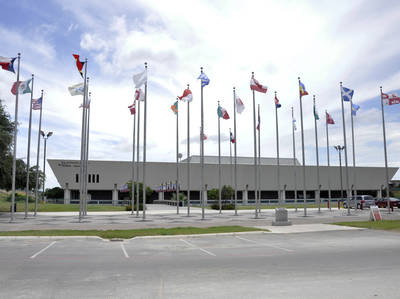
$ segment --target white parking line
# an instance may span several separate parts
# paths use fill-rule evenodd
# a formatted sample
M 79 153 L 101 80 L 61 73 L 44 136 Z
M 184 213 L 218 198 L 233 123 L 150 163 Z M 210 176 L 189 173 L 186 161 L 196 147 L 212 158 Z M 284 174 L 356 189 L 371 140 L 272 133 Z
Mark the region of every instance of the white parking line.
M 49 244 L 49 245 L 42 249 L 41 250 L 30 257 L 32 259 L 36 258 L 36 257 L 49 248 L 57 242 L 58 241 L 53 241 L 53 242 Z
M 283 247 L 271 245 L 269 244 L 259 242 L 245 238 L 237 236 L 235 237 L 241 240 L 246 241 L 257 244 L 270 247 L 283 250 L 288 252 L 292 252 L 295 250 L 288 249 Z
M 120 243 L 121 247 L 122 250 L 126 258 L 129 258 L 129 256 L 127 252 L 123 243 Z
M 193 248 L 198 249 L 212 256 L 217 256 L 213 253 L 208 251 L 193 244 L 183 239 L 181 239 L 179 240 L 185 243 Z

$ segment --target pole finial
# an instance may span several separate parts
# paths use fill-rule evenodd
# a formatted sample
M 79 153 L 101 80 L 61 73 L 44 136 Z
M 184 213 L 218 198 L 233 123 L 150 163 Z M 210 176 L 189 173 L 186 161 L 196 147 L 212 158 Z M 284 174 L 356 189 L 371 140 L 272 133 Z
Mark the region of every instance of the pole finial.
M 298 77 L 299 82 L 300 81 L 300 77 Z
M 32 74 L 32 78 L 34 78 L 34 74 Z
M 203 73 L 203 67 L 200 67 L 201 73 Z
M 187 84 L 187 88 L 188 90 L 190 85 L 188 84 Z
M 144 62 L 145 67 L 147 70 L 147 62 Z
M 278 91 L 274 91 L 276 97 L 277 92 Z
M 234 92 L 235 91 L 235 87 L 233 87 Z
M 342 81 L 340 81 L 340 86 L 342 86 Z

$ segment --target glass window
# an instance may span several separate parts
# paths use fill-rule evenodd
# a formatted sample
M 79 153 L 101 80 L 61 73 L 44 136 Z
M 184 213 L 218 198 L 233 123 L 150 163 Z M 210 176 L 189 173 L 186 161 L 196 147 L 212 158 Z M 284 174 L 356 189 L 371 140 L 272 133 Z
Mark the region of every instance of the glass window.
M 91 176 L 92 175 L 88 174 L 88 183 L 91 183 Z
M 99 174 L 97 174 L 97 183 L 99 183 Z
M 95 174 L 92 174 L 92 182 L 95 183 Z
M 79 181 L 79 174 L 76 174 L 75 179 L 76 183 L 80 182 Z

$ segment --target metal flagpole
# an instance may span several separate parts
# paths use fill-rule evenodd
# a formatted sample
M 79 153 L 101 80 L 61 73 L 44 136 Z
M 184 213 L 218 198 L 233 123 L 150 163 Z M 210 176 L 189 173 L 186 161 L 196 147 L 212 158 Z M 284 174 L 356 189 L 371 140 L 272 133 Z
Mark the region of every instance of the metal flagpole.
M 86 121 L 85 116 L 85 108 L 84 108 L 86 104 L 85 97 L 86 99 L 86 86 L 87 64 L 87 57 L 85 60 L 85 65 L 84 86 L 84 90 L 82 106 L 83 106 L 82 113 L 82 119 L 81 140 L 81 145 L 80 166 L 80 198 L 79 202 L 80 206 L 79 213 L 79 220 L 80 222 L 83 215 L 83 211 L 82 209 L 83 205 L 84 189 L 83 191 L 85 178 L 84 175 L 84 152 L 85 146 L 84 148 L 85 142 L 84 138 L 85 134 L 85 125 Z
M 137 156 L 136 161 L 136 217 L 139 217 L 139 206 L 140 200 L 139 179 L 140 175 L 139 171 L 140 153 L 140 96 L 137 102 L 137 128 L 137 147 L 136 152 Z
M 135 195 L 135 151 L 135 147 L 136 127 L 136 99 L 134 99 L 135 109 L 135 111 L 133 119 L 133 137 L 132 156 L 132 171 L 131 188 L 132 192 L 131 206 L 131 215 L 135 214 L 134 213 Z
M 294 172 L 293 170 L 294 176 L 294 194 L 295 208 L 296 213 L 297 211 L 297 189 L 296 170 L 297 167 L 296 162 L 296 155 L 295 138 L 295 134 L 294 115 L 294 111 L 293 107 L 291 107 L 292 115 L 292 135 L 293 153 L 293 166 Z
M 30 151 L 31 133 L 32 113 L 33 90 L 34 84 L 34 76 L 32 73 L 32 78 L 31 83 L 32 81 L 31 90 L 30 109 L 29 121 L 28 138 L 27 157 L 27 173 L 26 188 L 26 192 L 25 211 L 25 218 L 29 217 L 28 216 L 28 211 L 29 205 L 28 207 L 29 197 L 29 193 L 30 189 L 29 185 L 30 165 Z
M 22 54 L 18 53 L 18 62 L 16 87 L 15 110 L 14 131 L 13 142 L 14 140 L 13 151 L 13 158 L 12 179 L 12 196 L 11 205 L 12 203 L 11 210 L 11 217 L 10 221 L 14 221 L 15 205 L 15 190 L 16 168 L 16 157 L 17 141 L 18 119 L 18 107 L 19 89 L 18 91 L 20 68 L 20 59 L 21 55 Z
M 388 213 L 390 213 L 390 196 L 389 181 L 388 166 L 387 155 L 386 136 L 385 124 L 384 113 L 384 108 L 382 98 L 382 87 L 380 87 L 381 97 L 381 101 L 382 121 L 383 134 L 384 144 L 384 151 L 385 163 L 385 167 L 386 187 L 386 193 L 387 201 Z
M 41 122 L 42 118 L 43 98 L 43 90 L 41 90 L 41 97 L 42 101 L 40 107 L 39 127 L 38 134 L 37 153 L 36 173 L 35 188 L 35 199 L 34 216 L 36 216 L 37 212 L 38 195 L 39 181 L 39 162 L 40 146 L 40 142 Z
M 146 138 L 147 118 L 147 78 L 146 76 L 145 88 L 145 92 L 144 113 L 144 120 L 143 135 L 144 133 L 143 142 L 143 211 L 142 216 L 143 214 L 143 220 L 145 220 L 146 216 L 146 165 Z M 147 77 L 147 62 L 145 62 L 145 67 L 146 75 Z
M 318 142 L 317 123 L 317 119 L 315 99 L 315 95 L 313 95 L 314 115 L 314 119 L 315 135 L 316 153 L 317 173 L 317 192 L 318 208 L 318 212 L 321 212 L 321 208 L 320 191 L 320 182 L 319 163 L 319 155 Z
M 219 202 L 219 214 L 223 213 L 222 212 L 221 193 L 221 155 L 220 136 L 220 117 L 218 113 L 217 112 L 218 122 L 218 172 L 219 176 L 218 178 Z M 220 101 L 218 101 L 218 110 L 219 112 L 220 105 Z
M 276 102 L 274 102 L 275 107 L 276 123 L 276 140 L 277 158 L 277 174 L 278 200 L 278 207 L 280 207 L 281 203 L 281 194 L 280 175 L 280 167 L 279 148 L 279 138 L 278 119 L 278 108 Z M 275 90 L 275 98 L 277 97 L 277 93 Z
M 187 110 L 187 216 L 190 216 L 190 204 L 191 206 L 190 197 L 190 101 L 188 101 Z M 189 89 L 189 84 L 187 84 L 187 89 Z
M 236 100 L 235 87 L 233 87 L 233 91 L 234 109 L 234 154 L 234 191 L 235 189 L 234 196 L 235 216 L 238 216 L 237 209 L 237 141 L 236 122 Z
M 330 169 L 330 156 L 329 139 L 328 121 L 328 116 L 327 111 L 325 111 L 326 121 L 326 129 L 327 147 L 327 156 L 328 174 L 328 196 L 329 208 L 331 211 L 331 188 L 329 171 Z
M 177 209 L 177 214 L 179 214 L 179 109 L 178 107 L 176 114 L 176 173 L 177 177 L 176 178 L 176 191 Z M 177 97 L 177 104 L 179 99 Z
M 356 177 L 356 171 L 355 152 L 355 139 L 354 134 L 353 115 L 353 104 L 352 99 L 351 97 L 350 102 L 351 110 L 350 108 L 351 116 L 351 120 L 352 138 L 352 149 L 353 167 L 353 186 L 354 198 L 356 202 L 355 207 L 356 210 L 357 208 L 357 196 Z
M 229 128 L 230 136 L 229 134 L 230 138 L 229 142 L 230 146 L 230 175 L 231 189 L 233 185 L 233 176 L 232 171 L 233 169 L 232 164 L 232 149 L 231 132 L 231 128 Z M 231 196 L 231 204 L 233 199 L 232 197 L 232 193 Z
M 306 184 L 305 165 L 305 159 L 304 140 L 304 129 L 303 122 L 302 103 L 302 97 L 299 89 L 300 108 L 301 124 L 301 130 L 302 150 L 302 160 L 303 180 L 303 191 L 304 211 L 304 215 L 306 218 L 307 214 L 307 208 L 306 203 L 307 205 L 306 192 Z M 300 77 L 298 77 L 299 85 L 300 87 Z
M 88 162 L 89 142 L 89 131 L 90 117 L 89 100 L 88 91 L 89 81 L 89 77 L 87 78 L 86 93 L 86 106 L 83 108 L 86 109 L 86 113 L 85 111 L 86 116 L 85 141 L 85 166 L 84 171 L 85 173 L 84 178 L 85 176 L 84 187 L 84 194 L 85 194 L 84 198 L 83 215 L 86 216 L 87 214 L 87 207 L 88 201 L 87 203 L 88 195 Z
M 348 210 L 347 214 L 350 215 L 350 207 L 349 198 L 350 194 L 349 189 L 349 175 L 348 168 L 347 149 L 346 135 L 345 124 L 344 106 L 343 101 L 342 82 L 340 82 L 341 98 L 342 111 L 343 129 L 344 146 L 345 158 L 346 179 L 346 192 L 347 210 Z
M 258 209 L 258 213 L 261 214 L 261 206 L 260 208 L 261 202 L 261 178 L 260 174 L 261 170 L 260 171 L 261 165 L 261 159 L 260 148 L 261 150 L 260 141 L 260 131 L 261 129 L 260 124 L 259 122 L 258 137 L 258 198 L 259 204 Z M 258 104 L 258 118 L 260 115 L 260 104 Z
M 204 192 L 204 121 L 203 100 L 203 87 L 202 80 L 200 80 L 201 86 L 201 135 L 200 133 L 201 137 L 200 143 L 201 149 L 200 163 L 201 161 L 201 191 L 202 211 L 202 220 L 204 220 L 205 214 L 204 216 L 205 211 Z M 203 74 L 203 67 L 201 67 L 201 74 Z
M 255 104 L 255 92 L 256 91 L 252 90 L 253 98 L 253 126 L 254 154 L 254 184 L 255 204 L 255 218 L 258 218 L 258 207 L 259 209 L 257 194 L 257 147 L 256 142 L 257 144 L 256 131 L 256 123 Z M 252 78 L 254 78 L 254 72 L 252 72 Z

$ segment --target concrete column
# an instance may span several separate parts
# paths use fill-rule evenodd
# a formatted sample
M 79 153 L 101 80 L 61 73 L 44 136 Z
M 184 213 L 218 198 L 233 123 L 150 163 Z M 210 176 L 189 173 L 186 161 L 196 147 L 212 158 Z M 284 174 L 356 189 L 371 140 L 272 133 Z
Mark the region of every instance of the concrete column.
M 207 205 L 207 184 L 205 184 L 204 195 L 204 203 L 206 207 Z
M 382 186 L 381 188 L 377 190 L 377 196 L 378 198 L 382 198 Z
M 242 202 L 244 205 L 248 204 L 248 184 L 246 184 L 245 190 L 243 192 L 242 198 Z
M 163 197 L 162 194 L 163 196 L 163 192 L 161 191 L 159 191 L 158 198 L 158 200 L 163 200 L 163 198 L 161 197 Z
M 115 206 L 118 204 L 118 193 L 117 184 L 114 184 L 114 188 L 112 192 L 112 205 Z
M 281 199 L 282 197 L 282 202 L 283 204 L 286 203 L 286 190 L 287 186 L 288 185 L 284 184 L 282 192 L 282 196 Z
M 70 204 L 71 194 L 69 187 L 69 184 L 67 183 L 65 184 L 64 193 L 64 204 Z

